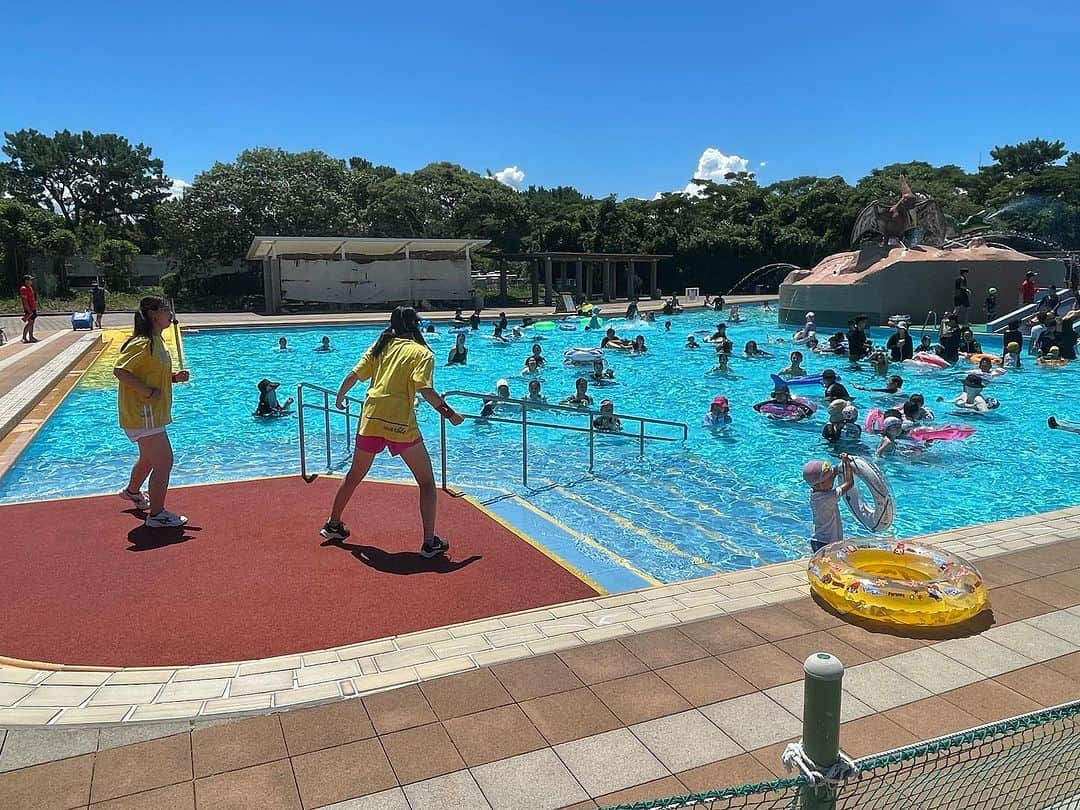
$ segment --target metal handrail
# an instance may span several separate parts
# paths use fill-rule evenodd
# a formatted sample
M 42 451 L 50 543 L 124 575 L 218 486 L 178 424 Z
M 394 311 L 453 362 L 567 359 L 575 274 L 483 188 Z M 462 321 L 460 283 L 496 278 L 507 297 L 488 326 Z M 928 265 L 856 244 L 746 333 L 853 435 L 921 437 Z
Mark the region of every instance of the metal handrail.
M 589 472 L 593 470 L 595 458 L 595 433 L 614 433 L 595 428 L 592 421 L 600 412 L 574 406 L 560 405 L 525 399 L 500 398 L 496 395 L 457 390 L 443 392 L 443 398 L 462 397 L 484 401 L 491 401 L 501 405 L 515 405 L 521 408 L 521 419 L 511 419 L 492 415 L 483 417 L 478 414 L 460 413 L 462 417 L 489 422 L 520 425 L 522 430 L 522 484 L 528 486 L 528 427 L 536 427 L 589 434 Z M 622 420 L 637 422 L 639 426 L 638 434 L 639 456 L 644 457 L 644 441 L 678 441 L 671 437 L 647 434 L 645 425 L 650 424 L 681 428 L 684 442 L 688 437 L 688 427 L 685 423 L 627 414 L 612 413 L 613 417 Z M 584 427 L 547 422 L 529 421 L 528 414 L 530 410 L 546 410 L 588 417 L 588 426 Z M 447 444 L 446 417 L 442 416 L 440 421 L 441 469 L 442 489 L 447 490 Z M 628 435 L 624 430 L 615 435 Z
M 324 413 L 324 429 L 326 441 L 326 464 L 328 471 L 331 467 L 332 462 L 330 414 L 339 414 L 345 416 L 345 452 L 350 453 L 352 445 L 351 419 L 355 418 L 358 425 L 362 412 L 364 401 L 348 396 L 344 397 L 346 406 L 345 410 L 336 409 L 337 392 L 311 383 L 302 382 L 297 385 L 297 409 L 299 425 L 299 441 L 301 476 L 309 484 L 317 478 L 319 474 L 307 475 L 304 412 L 305 408 Z M 322 404 L 304 402 L 304 389 L 322 394 Z M 354 417 L 350 406 L 355 403 L 358 407 Z M 330 407 L 331 395 L 335 400 L 335 407 Z

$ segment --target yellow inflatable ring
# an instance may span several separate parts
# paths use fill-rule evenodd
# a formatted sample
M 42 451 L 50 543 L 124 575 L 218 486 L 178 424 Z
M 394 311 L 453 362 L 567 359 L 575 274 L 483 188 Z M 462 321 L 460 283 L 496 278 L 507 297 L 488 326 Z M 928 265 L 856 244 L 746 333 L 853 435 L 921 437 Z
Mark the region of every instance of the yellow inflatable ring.
M 1002 358 L 996 355 L 984 353 L 972 353 L 967 356 L 967 358 L 972 364 L 977 365 L 984 358 L 990 361 L 992 365 L 1002 365 Z
M 909 626 L 944 626 L 964 621 L 978 614 L 988 605 L 988 596 L 980 574 L 970 563 L 955 555 L 934 546 L 900 541 L 867 539 L 852 542 L 840 541 L 824 547 L 810 558 L 808 576 L 812 591 L 837 610 L 884 623 Z

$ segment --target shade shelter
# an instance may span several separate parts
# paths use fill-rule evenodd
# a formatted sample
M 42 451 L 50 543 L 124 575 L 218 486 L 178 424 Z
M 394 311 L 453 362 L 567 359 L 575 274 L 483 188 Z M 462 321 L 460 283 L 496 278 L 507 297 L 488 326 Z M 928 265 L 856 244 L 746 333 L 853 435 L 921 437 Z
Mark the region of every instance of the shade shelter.
M 486 257 L 494 260 L 499 270 L 499 291 L 501 299 L 507 296 L 507 262 L 525 262 L 529 265 L 532 305 L 539 305 L 540 278 L 543 278 L 544 304 L 551 306 L 556 292 L 572 292 L 587 299 L 599 298 L 606 302 L 618 298 L 620 291 L 628 299 L 641 294 L 637 272 L 641 265 L 648 266 L 649 274 L 647 287 L 649 297 L 656 297 L 658 291 L 657 282 L 658 262 L 671 258 L 671 254 L 639 254 L 572 252 L 535 252 L 531 253 L 487 253 Z M 620 288 L 619 281 L 620 268 L 624 279 Z
M 488 244 L 490 240 L 347 237 L 257 236 L 251 242 L 246 259 L 262 263 L 266 309 L 269 314 L 280 312 L 283 302 L 316 302 L 340 305 L 410 303 L 425 299 L 452 302 L 472 301 L 471 261 L 472 253 Z

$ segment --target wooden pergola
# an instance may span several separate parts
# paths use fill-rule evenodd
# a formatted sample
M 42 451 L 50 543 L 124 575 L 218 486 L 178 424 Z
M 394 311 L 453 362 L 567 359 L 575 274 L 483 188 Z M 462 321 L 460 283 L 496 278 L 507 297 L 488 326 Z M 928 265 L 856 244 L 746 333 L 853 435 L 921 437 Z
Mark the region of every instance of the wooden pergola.
M 528 262 L 530 271 L 532 305 L 538 305 L 541 268 L 543 273 L 544 304 L 551 307 L 555 293 L 560 291 L 573 292 L 590 300 L 597 294 L 606 302 L 619 297 L 618 270 L 621 265 L 626 276 L 622 289 L 626 298 L 631 299 L 638 295 L 636 269 L 637 263 L 649 264 L 649 297 L 655 297 L 657 292 L 657 269 L 659 261 L 672 258 L 670 254 L 638 254 L 571 252 L 537 252 L 533 253 L 493 253 L 479 254 L 495 260 L 499 271 L 499 295 L 504 299 L 507 295 L 507 262 Z M 598 268 L 600 277 L 600 291 L 594 291 L 594 275 Z M 558 283 L 556 288 L 556 270 Z

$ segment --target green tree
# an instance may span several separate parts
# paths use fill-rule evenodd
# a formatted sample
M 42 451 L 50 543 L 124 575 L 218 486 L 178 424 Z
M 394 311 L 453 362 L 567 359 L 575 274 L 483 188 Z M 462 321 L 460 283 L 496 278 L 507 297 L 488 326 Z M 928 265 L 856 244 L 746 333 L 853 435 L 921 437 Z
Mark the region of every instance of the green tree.
M 356 189 L 345 162 L 316 151 L 293 153 L 277 149 L 259 148 L 244 151 L 231 163 L 216 163 L 210 170 L 197 176 L 180 200 L 169 201 L 159 206 L 157 214 L 166 250 L 184 271 L 198 270 L 216 262 L 229 263 L 244 255 L 254 235 L 326 236 L 359 234 L 359 214 L 353 199 Z
M 12 199 L 0 199 L 0 255 L 4 266 L 3 286 L 13 292 L 21 283 L 21 278 L 29 269 L 29 258 L 34 255 L 49 255 L 50 247 L 61 247 L 59 234 L 64 222 L 58 215 L 40 208 Z
M 58 212 L 63 218 L 67 229 L 75 232 L 84 221 L 101 225 L 113 236 L 129 234 L 137 221 L 148 217 L 155 206 L 165 199 L 170 181 L 164 174 L 162 161 L 152 157 L 151 149 L 140 143 L 133 146 L 124 137 L 115 134 L 73 133 L 65 129 L 50 136 L 32 129 L 6 133 L 3 151 L 10 161 L 1 164 L 7 188 L 14 197 Z
M 122 291 L 131 289 L 134 285 L 133 264 L 140 251 L 138 246 L 127 240 L 107 239 L 102 244 L 98 253 L 94 258 L 97 266 L 102 270 L 105 277 L 107 287 L 112 290 Z

